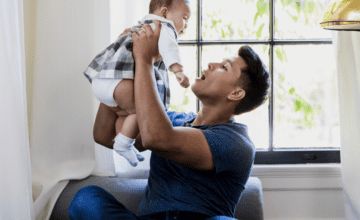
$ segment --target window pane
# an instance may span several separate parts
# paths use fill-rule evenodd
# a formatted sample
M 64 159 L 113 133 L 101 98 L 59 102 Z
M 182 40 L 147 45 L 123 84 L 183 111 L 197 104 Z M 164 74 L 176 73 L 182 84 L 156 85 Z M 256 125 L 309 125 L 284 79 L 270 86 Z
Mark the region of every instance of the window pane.
M 331 31 L 326 31 L 320 27 L 320 22 L 322 21 L 323 15 L 326 9 L 328 4 L 334 0 L 277 0 L 275 4 L 275 39 L 296 39 L 327 38 L 331 38 Z
M 274 97 L 275 101 L 274 110 L 274 148 L 315 148 L 340 147 L 339 121 L 336 70 L 332 45 L 307 45 L 293 46 L 275 46 L 276 55 L 274 61 Z
M 179 41 L 185 41 L 192 40 L 196 40 L 196 36 L 197 30 L 196 25 L 197 27 L 197 0 L 191 0 L 190 2 L 190 6 L 191 14 L 190 18 L 188 22 L 188 26 L 184 34 L 185 35 L 183 35 L 179 37 Z
M 191 90 L 191 86 L 186 89 L 180 86 L 175 76 L 172 72 L 169 72 L 170 89 L 171 95 L 170 105 L 170 109 L 176 111 L 192 112 L 196 113 L 196 97 Z M 196 77 L 197 69 L 197 59 L 196 61 L 197 54 L 197 50 L 195 46 L 180 46 L 180 54 L 182 63 L 184 67 L 184 73 L 189 77 L 190 81 L 190 86 L 194 83 Z
M 246 124 L 248 126 L 248 130 L 250 137 L 254 144 L 257 149 L 268 149 L 269 143 L 269 126 L 268 105 L 268 101 L 257 109 L 251 112 L 235 117 L 235 120 L 240 123 Z M 242 45 L 226 45 L 222 46 L 203 46 L 202 57 L 202 69 L 207 69 L 208 63 L 213 62 L 222 62 L 226 58 L 237 56 L 237 52 Z M 260 57 L 267 66 L 269 59 L 268 56 L 268 46 L 258 45 L 253 45 L 252 48 Z
M 268 150 L 269 146 L 269 112 L 268 114 L 269 101 L 265 101 L 267 102 L 262 105 L 255 110 L 235 117 L 236 122 L 244 124 L 248 126 L 248 131 L 249 135 L 257 150 L 261 149 L 264 150 Z
M 253 39 L 269 39 L 269 0 L 224 0 L 220 1 L 216 0 L 204 0 L 202 3 L 203 16 L 202 14 L 202 31 L 204 40 L 226 40 Z

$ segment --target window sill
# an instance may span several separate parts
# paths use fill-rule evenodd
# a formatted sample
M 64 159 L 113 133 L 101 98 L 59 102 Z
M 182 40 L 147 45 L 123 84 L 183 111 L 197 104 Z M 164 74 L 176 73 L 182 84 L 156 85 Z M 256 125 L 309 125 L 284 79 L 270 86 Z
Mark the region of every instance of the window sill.
M 251 176 L 256 176 L 261 180 L 263 187 L 263 191 L 303 191 L 326 190 L 342 190 L 343 186 L 341 176 L 341 164 L 310 164 L 306 165 L 300 164 L 302 165 L 254 165 Z

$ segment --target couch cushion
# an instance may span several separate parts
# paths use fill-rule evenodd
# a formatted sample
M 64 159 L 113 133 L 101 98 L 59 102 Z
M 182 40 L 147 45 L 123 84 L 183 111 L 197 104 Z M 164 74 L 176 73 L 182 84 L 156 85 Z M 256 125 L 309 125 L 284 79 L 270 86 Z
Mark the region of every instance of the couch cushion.
M 236 207 L 235 214 L 235 218 L 247 220 L 260 220 L 264 219 L 263 208 L 263 196 L 262 185 L 260 179 L 256 177 L 250 177 L 248 181 L 245 186 L 245 190 L 243 192 L 240 200 Z
M 91 185 L 95 185 L 103 188 L 113 195 L 116 199 L 127 207 L 131 211 L 135 213 L 143 197 L 147 183 L 147 179 L 133 179 L 114 177 L 101 177 L 91 176 L 82 180 L 71 180 L 59 197 L 55 205 L 50 220 L 69 220 L 68 209 L 73 198 L 77 191 L 86 186 Z M 246 185 L 239 203 L 237 206 L 235 214 L 235 218 L 252 220 L 263 219 L 263 207 L 261 181 L 255 177 L 250 177 Z

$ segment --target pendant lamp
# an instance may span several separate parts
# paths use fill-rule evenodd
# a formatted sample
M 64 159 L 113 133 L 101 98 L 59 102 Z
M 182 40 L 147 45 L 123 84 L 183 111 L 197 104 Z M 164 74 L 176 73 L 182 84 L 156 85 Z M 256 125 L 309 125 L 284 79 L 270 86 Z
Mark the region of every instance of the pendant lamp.
M 360 31 L 360 0 L 339 0 L 335 2 L 330 4 L 324 14 L 323 20 L 320 24 L 322 28 L 330 30 L 347 31 Z

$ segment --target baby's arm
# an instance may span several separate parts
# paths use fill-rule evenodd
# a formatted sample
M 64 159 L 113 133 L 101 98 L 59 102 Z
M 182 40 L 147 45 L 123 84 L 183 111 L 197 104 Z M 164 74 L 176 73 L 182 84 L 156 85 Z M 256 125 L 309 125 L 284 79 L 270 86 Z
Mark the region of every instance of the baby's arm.
M 185 88 L 189 87 L 190 83 L 189 84 L 189 79 L 183 72 L 182 66 L 176 63 L 175 63 L 170 66 L 170 70 L 175 74 L 177 80 L 180 84 L 181 86 Z
M 165 64 L 167 68 L 175 74 L 177 80 L 180 84 L 182 87 L 186 88 L 190 85 L 188 77 L 183 73 L 183 69 L 182 69 L 179 49 L 177 41 L 174 32 L 171 28 L 166 25 L 162 25 L 162 26 L 159 39 L 159 52 L 162 57 Z

